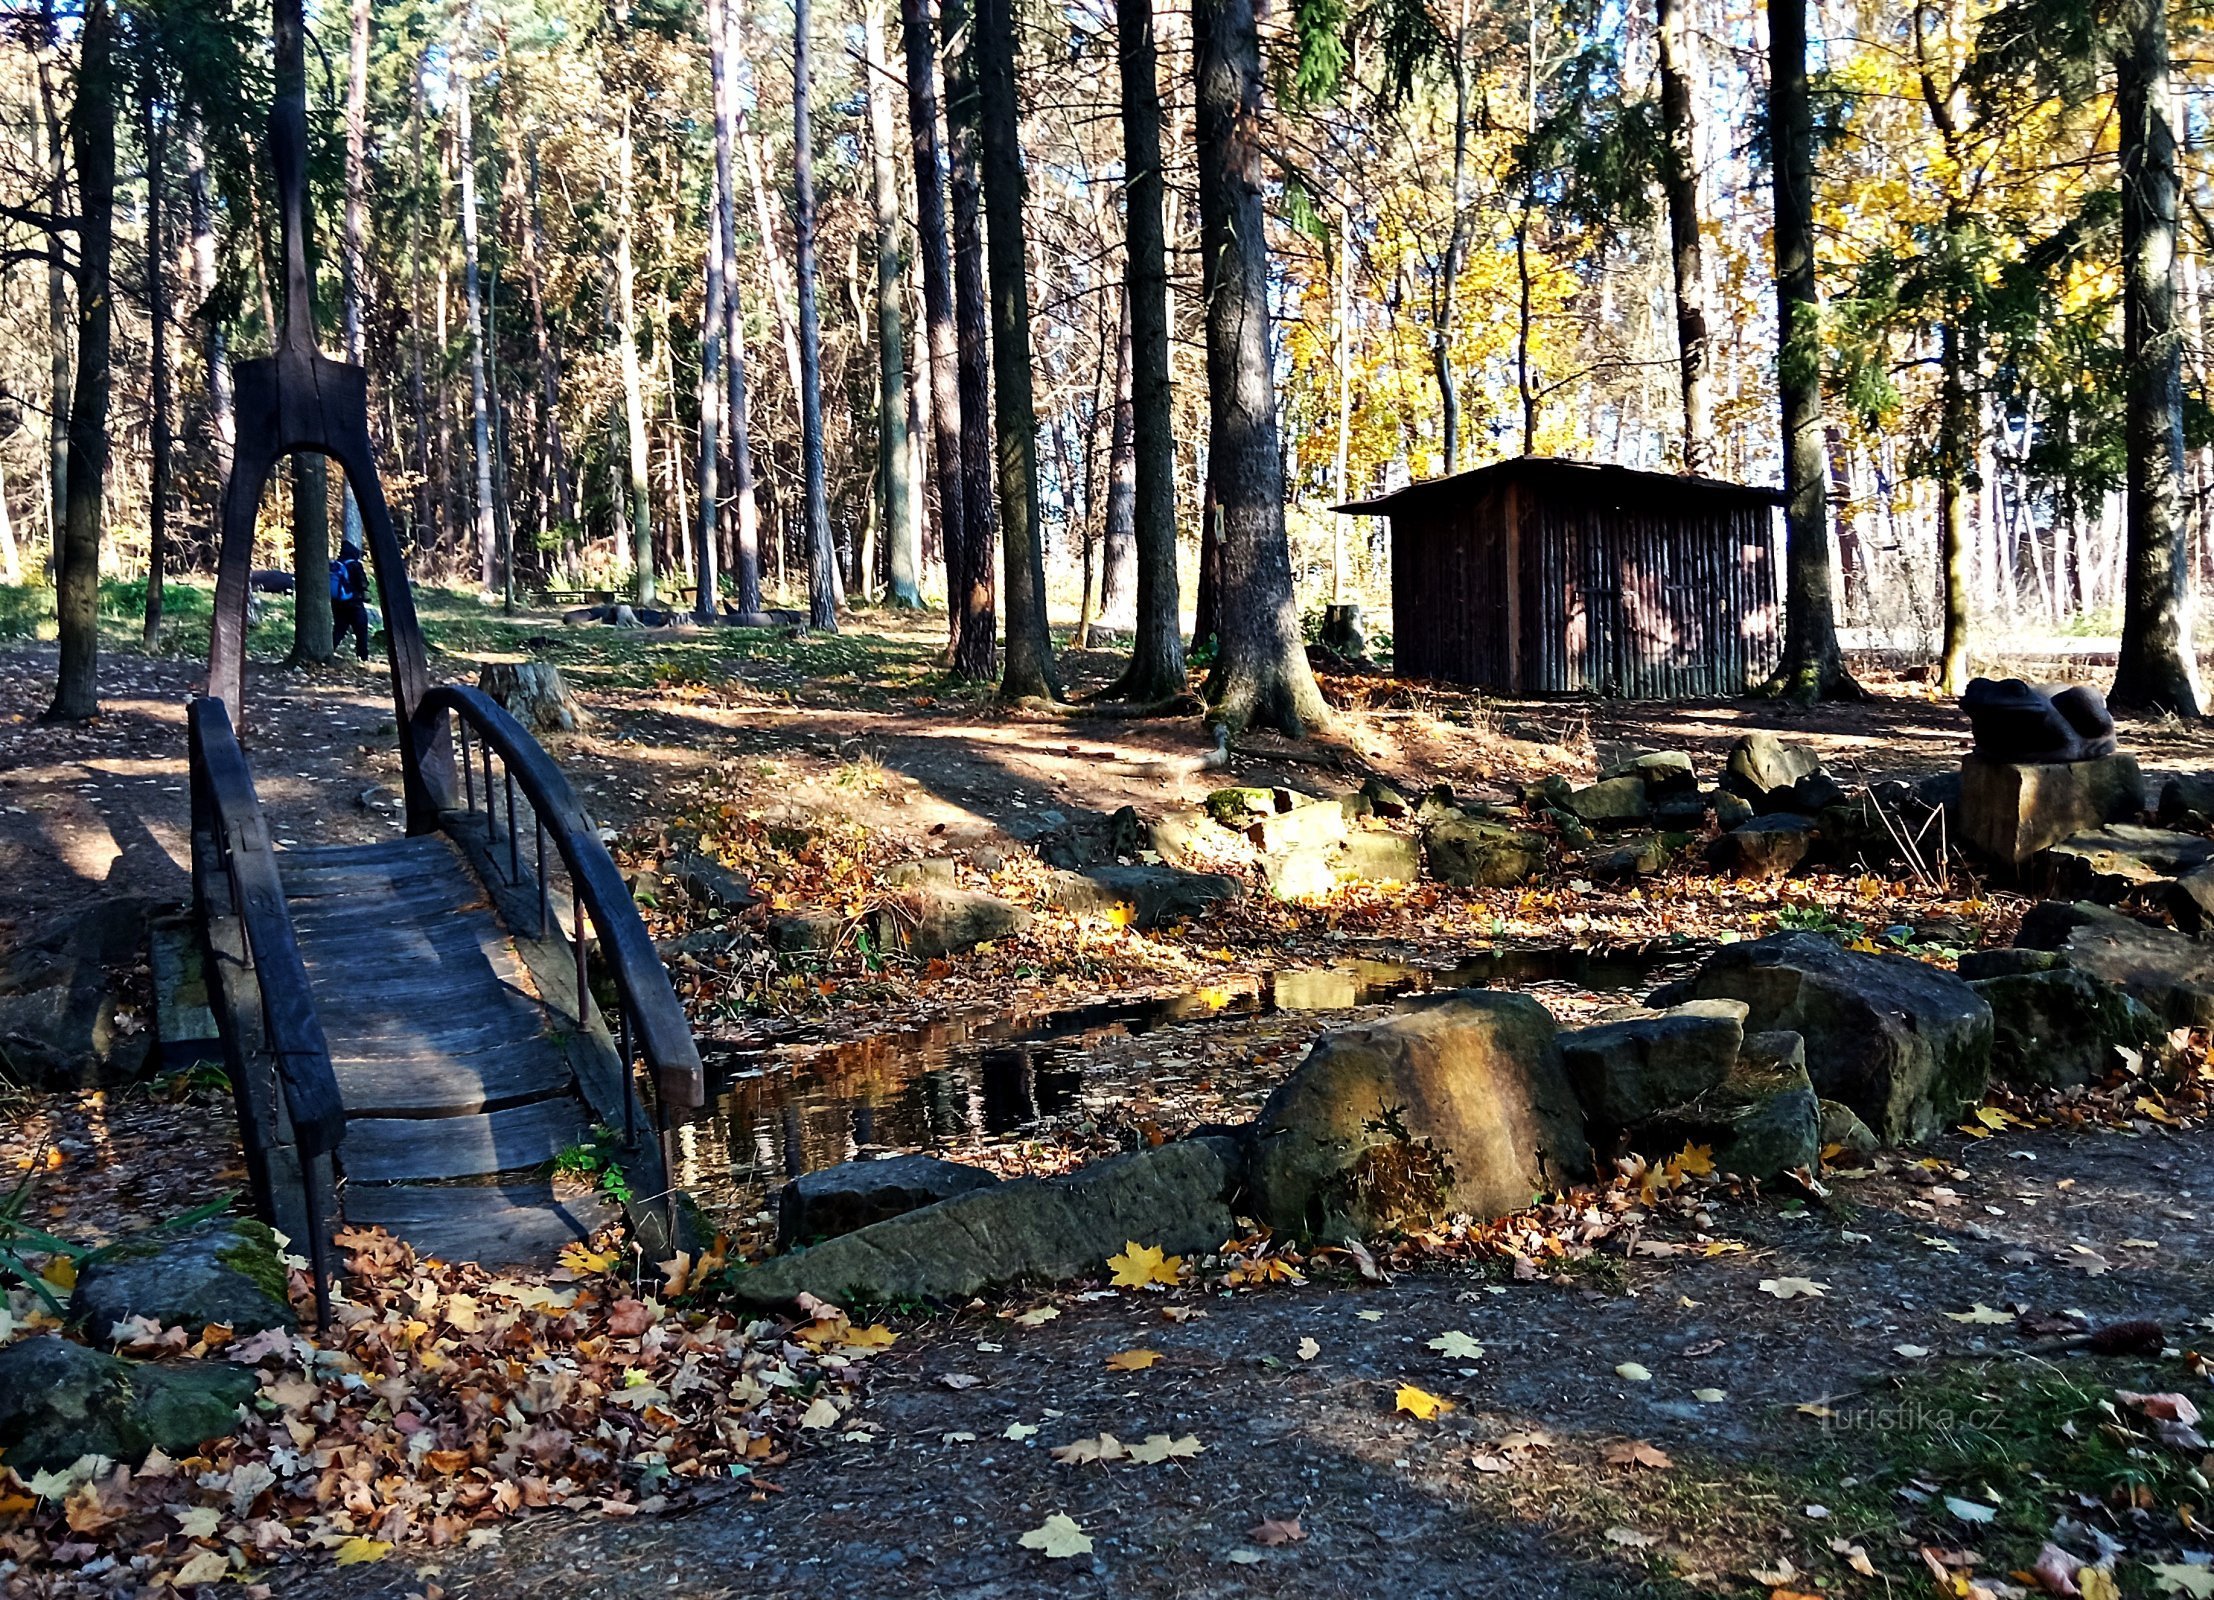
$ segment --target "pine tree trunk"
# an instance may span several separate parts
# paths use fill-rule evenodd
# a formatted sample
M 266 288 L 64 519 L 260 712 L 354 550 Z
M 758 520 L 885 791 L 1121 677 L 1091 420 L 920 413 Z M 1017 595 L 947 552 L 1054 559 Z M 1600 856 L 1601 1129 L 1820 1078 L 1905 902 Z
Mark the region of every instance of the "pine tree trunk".
M 933 69 L 935 60 L 928 0 L 902 0 L 902 42 L 905 59 L 913 169 L 916 183 L 916 229 L 928 349 L 931 462 L 938 491 L 939 541 L 947 574 L 949 647 L 957 656 L 966 607 L 961 579 L 967 570 L 962 488 L 962 416 L 958 369 L 959 360 Z
M 271 146 L 275 159 L 284 297 L 279 347 L 308 352 L 316 349 L 315 250 L 307 161 L 304 25 L 300 0 L 277 0 L 275 7 L 275 88 L 271 120 Z M 292 665 L 324 664 L 335 656 L 328 579 L 330 553 L 326 457 L 302 451 L 292 456 L 294 603 L 294 637 L 289 659 Z
M 699 430 L 697 477 L 699 499 L 695 558 L 696 574 L 695 615 L 702 623 L 713 623 L 720 615 L 719 481 L 720 439 L 719 412 L 728 393 L 723 342 L 729 326 L 726 271 L 729 251 L 724 235 L 724 209 L 720 172 L 708 190 L 704 258 L 704 286 L 700 340 L 701 365 L 697 398 Z M 704 19 L 709 51 L 714 109 L 718 126 L 725 95 L 724 0 L 707 0 Z
M 49 721 L 85 721 L 97 715 L 98 586 L 109 448 L 107 420 L 110 382 L 113 222 L 116 161 L 115 116 L 120 94 L 113 63 L 114 19 L 108 0 L 85 0 L 80 26 L 77 90 L 69 119 L 77 170 L 79 210 L 75 374 L 68 414 L 65 509 L 57 565 L 58 668 L 55 694 L 43 717 Z
M 366 213 L 367 78 L 372 0 L 351 0 L 349 39 L 349 71 L 345 118 L 346 145 L 342 251 L 343 332 L 346 361 L 358 366 L 364 363 L 363 285 Z M 343 487 L 343 543 L 357 549 L 362 548 L 364 524 L 350 484 Z
M 533 339 L 541 380 L 542 471 L 553 520 L 565 526 L 575 521 L 576 509 L 560 416 L 562 352 L 546 317 L 543 272 L 545 250 L 537 144 L 533 142 L 527 153 L 528 190 L 526 227 L 523 232 L 525 285 L 530 304 Z
M 634 596 L 639 605 L 652 605 L 656 597 L 655 560 L 651 514 L 650 463 L 643 386 L 638 350 L 635 271 L 633 258 L 634 174 L 634 142 L 631 107 L 625 104 L 618 142 L 616 273 L 619 356 L 624 389 Z
M 2122 708 L 2197 716 L 2201 707 L 2189 630 L 2184 508 L 2182 347 L 2177 315 L 2175 272 L 2179 185 L 2165 0 L 2133 0 L 2126 13 L 2129 35 L 2116 60 L 2121 179 L 2124 310 L 2126 485 L 2126 568 L 2122 630 L 2111 700 Z
M 1031 340 L 1015 56 L 1015 17 L 1009 0 L 977 0 L 974 46 L 992 326 L 991 342 L 998 472 L 998 496 L 1006 591 L 1006 648 L 999 694 L 1006 700 L 1059 697 L 1046 613 Z
M 1206 320 L 1210 423 L 1210 475 L 1220 510 L 1219 649 L 1205 692 L 1213 714 L 1232 729 L 1268 726 L 1296 738 L 1329 718 L 1306 657 L 1293 590 L 1285 523 L 1268 306 L 1268 266 L 1260 176 L 1261 63 L 1253 0 L 1197 0 L 1194 11 L 1199 187 L 1203 251 L 1212 263 Z
M 486 362 L 486 332 L 480 262 L 471 83 L 467 71 L 450 64 L 449 86 L 455 108 L 464 264 L 464 302 L 470 353 L 471 415 L 475 494 L 474 526 L 481 588 L 489 594 L 495 586 L 498 542 L 494 508 Z
M 757 614 L 762 608 L 758 509 L 748 413 L 745 326 L 736 242 L 736 196 L 734 158 L 738 114 L 737 65 L 742 59 L 742 9 L 725 2 L 716 76 L 715 182 L 725 249 L 727 411 L 732 495 L 735 505 L 734 578 L 738 611 Z
M 1457 291 L 1466 260 L 1469 202 L 1467 173 L 1470 126 L 1470 95 L 1468 49 L 1470 0 L 1461 0 L 1452 49 L 1451 75 L 1454 89 L 1454 114 L 1451 189 L 1452 218 L 1445 255 L 1433 295 L 1432 338 L 1433 373 L 1439 389 L 1444 471 L 1448 474 L 1458 471 L 1461 406 L 1459 389 L 1451 355 Z M 1527 276 L 1524 272 L 1521 328 L 1518 338 L 1518 373 L 1527 392 L 1528 312 Z M 1521 237 L 1518 233 L 1518 262 L 1522 261 Z
M 810 107 L 810 0 L 794 0 L 794 168 L 795 258 L 801 367 L 800 382 L 805 533 L 808 562 L 810 627 L 824 632 L 837 630 L 836 573 L 828 511 L 821 391 L 821 343 L 817 293 L 816 204 L 813 186 Z
M 973 30 L 969 0 L 942 0 L 953 285 L 957 331 L 963 562 L 958 582 L 952 586 L 962 612 L 952 666 L 958 675 L 975 680 L 990 679 L 996 670 L 998 527 L 995 501 L 990 366 L 991 332 L 986 296 L 980 175 L 980 101 L 970 36 Z
M 164 577 L 168 557 L 168 507 L 171 473 L 172 412 L 168 350 L 168 300 L 164 275 L 166 255 L 163 200 L 167 126 L 158 109 L 155 79 L 150 56 L 141 74 L 140 101 L 143 146 L 146 159 L 146 260 L 150 375 L 148 561 L 142 639 L 149 651 L 159 638 L 164 600 Z
M 201 126 L 196 113 L 187 123 L 184 135 L 191 232 L 191 267 L 196 307 L 204 328 L 203 358 L 207 374 L 207 403 L 208 447 L 215 474 L 213 503 L 219 504 L 230 473 L 237 434 L 226 329 L 222 318 L 213 314 L 210 302 L 217 285 L 216 243 L 213 200 Z
M 1182 641 L 1176 535 L 1174 401 L 1170 375 L 1170 326 L 1157 36 L 1153 0 L 1116 0 L 1119 78 L 1126 180 L 1126 296 L 1130 343 L 1128 369 L 1132 408 L 1131 442 L 1133 477 L 1132 533 L 1136 563 L 1135 633 L 1131 661 L 1113 692 L 1144 704 L 1186 692 L 1187 670 Z
M 1957 317 L 1941 329 L 1941 439 L 1938 453 L 1941 551 L 1940 577 L 1943 593 L 1943 635 L 1939 687 L 1948 696 L 1964 692 L 1968 679 L 1967 477 L 1976 449 L 1974 419 L 1965 375 L 1972 359 L 1967 334 Z
M 409 394 L 413 436 L 413 459 L 417 476 L 413 536 L 418 549 L 434 548 L 439 534 L 434 513 L 431 444 L 432 431 L 423 357 L 425 310 L 423 288 L 424 227 L 422 130 L 429 47 L 427 43 L 414 65 L 409 124 L 414 195 L 410 209 L 409 270 L 410 313 L 409 342 Z
M 1115 388 L 1110 429 L 1103 527 L 1099 614 L 1104 627 L 1129 628 L 1134 621 L 1137 566 L 1135 528 L 1136 486 L 1130 297 L 1126 286 L 1118 313 L 1115 364 Z
M 1682 468 L 1688 474 L 1712 475 L 1712 382 L 1705 300 L 1697 158 L 1698 135 L 1696 95 L 1702 84 L 1690 0 L 1656 0 L 1662 139 L 1659 166 L 1668 217 L 1683 410 Z
M 921 490 L 913 480 L 915 458 L 909 441 L 900 239 L 900 209 L 895 158 L 896 122 L 886 39 L 887 0 L 863 0 L 877 256 L 876 312 L 879 365 L 879 456 L 880 496 L 887 557 L 886 600 L 897 608 L 921 607 L 919 552 L 914 519 L 914 500 Z
M 49 231 L 47 247 L 47 300 L 50 371 L 48 440 L 50 493 L 48 499 L 49 558 L 58 582 L 66 533 L 70 444 L 69 423 L 74 330 L 68 293 L 69 276 L 61 231 Z M 42 0 L 37 72 L 46 136 L 48 209 L 55 217 L 69 213 L 64 123 L 54 80 L 54 64 L 59 47 L 52 0 Z
M 1845 669 L 1835 630 L 1833 591 L 1834 576 L 1828 524 L 1828 463 L 1821 405 L 1821 351 L 1813 214 L 1813 125 L 1806 64 L 1808 0 L 1769 0 L 1771 136 L 1775 200 L 1774 251 L 1779 314 L 1778 382 L 1783 438 L 1787 541 L 1784 652 L 1771 691 L 1800 699 L 1857 698 L 1859 689 Z

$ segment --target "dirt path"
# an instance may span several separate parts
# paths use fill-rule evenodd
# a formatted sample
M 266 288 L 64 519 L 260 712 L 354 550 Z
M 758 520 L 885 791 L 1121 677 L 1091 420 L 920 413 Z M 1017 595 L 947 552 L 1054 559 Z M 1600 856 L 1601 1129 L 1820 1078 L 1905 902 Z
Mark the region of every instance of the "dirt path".
M 2181 1346 L 2214 1303 L 2214 1134 L 2020 1133 L 1944 1153 L 1958 1168 L 1912 1166 L 1837 1184 L 1829 1205 L 1717 1204 L 1712 1232 L 1743 1252 L 1620 1260 L 1552 1282 L 1517 1283 L 1475 1264 L 1250 1293 L 1062 1296 L 1056 1318 L 1029 1328 L 983 1307 L 905 1331 L 872 1371 L 873 1400 L 775 1474 L 775 1492 L 734 1491 L 662 1518 L 521 1525 L 493 1551 L 417 1560 L 417 1569 L 303 1573 L 277 1585 L 286 1596 L 395 1595 L 440 1585 L 448 1596 L 1298 1595 L 1568 1597 L 1766 1593 L 1749 1575 L 1785 1559 L 1853 1594 L 1924 1588 L 1918 1543 L 1973 1552 L 1996 1569 L 2031 1558 L 2007 1523 L 1977 1529 L 1896 1496 L 1918 1476 L 1936 1493 L 1971 1497 L 1988 1484 L 1962 1437 L 2001 1431 L 1976 1396 L 2049 1370 L 2077 1383 L 2206 1390 L 2180 1363 L 2034 1354 L 2039 1318 L 2074 1309 L 2093 1323 L 2152 1318 Z M 1105 1432 L 1123 1441 L 1194 1435 L 1204 1451 L 1158 1465 L 1060 1465 L 1050 1449 Z M 1052 1562 L 1017 1541 L 1056 1512 L 1070 1516 L 1094 1542 L 1087 1556 Z M 2168 1539 L 2159 1525 L 2093 1501 L 2073 1513 L 2139 1552 Z M 1453 1400 L 1455 1411 L 1425 1423 L 1392 1410 L 1403 1382 Z M 1778 1300 L 1760 1284 L 1798 1276 L 1826 1286 L 1820 1296 Z M 1429 1341 L 1457 1329 L 1484 1347 L 1472 1360 L 1433 1352 Z M 1629 1442 L 1648 1443 L 1671 1463 L 1658 1469 L 1609 1462 Z M 1108 1356 L 1142 1346 L 1162 1356 L 1146 1371 L 1110 1372 Z M 1304 1539 L 1268 1548 L 1250 1530 L 1295 1517 Z M 1861 1547 L 1878 1578 L 1862 1579 L 1829 1543 Z M 2045 1528 L 2054 1509 L 2024 1503 L 2025 1527 Z M 1980 1303 L 2006 1321 L 1959 1322 Z M 1615 1369 L 1634 1361 L 1653 1376 L 1629 1382 Z

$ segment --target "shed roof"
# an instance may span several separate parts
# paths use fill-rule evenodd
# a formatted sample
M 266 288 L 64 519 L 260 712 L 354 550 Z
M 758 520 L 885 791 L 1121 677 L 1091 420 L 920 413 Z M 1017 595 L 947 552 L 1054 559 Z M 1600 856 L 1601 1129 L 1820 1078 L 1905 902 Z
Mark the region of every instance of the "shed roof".
M 1705 501 L 1742 504 L 1782 505 L 1784 497 L 1782 490 L 1696 476 L 1654 472 L 1614 464 L 1577 461 L 1554 457 L 1523 456 L 1448 476 L 1414 483 L 1382 496 L 1330 508 L 1344 514 L 1391 515 L 1485 488 L 1492 483 L 1516 480 L 1585 495 L 1636 496 L 1642 504 L 1651 504 L 1654 497 L 1671 497 L 1682 502 Z

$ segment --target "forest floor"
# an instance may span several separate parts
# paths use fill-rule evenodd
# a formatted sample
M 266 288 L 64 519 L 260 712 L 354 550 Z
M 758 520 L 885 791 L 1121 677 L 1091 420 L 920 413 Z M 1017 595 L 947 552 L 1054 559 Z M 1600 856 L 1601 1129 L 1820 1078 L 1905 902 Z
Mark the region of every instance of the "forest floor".
M 1177 1289 L 1087 1289 L 888 1319 L 897 1341 L 848 1374 L 858 1402 L 750 1480 L 708 1479 L 655 1515 L 567 1514 L 502 1522 L 472 1550 L 399 1545 L 374 1564 L 280 1567 L 264 1580 L 295 1594 L 1126 1594 L 1693 1595 L 2007 1592 L 2050 1538 L 2087 1563 L 2119 1544 L 2121 1593 L 2214 1593 L 2195 1516 L 2211 1491 L 2124 1394 L 2187 1391 L 2214 1406 L 2192 1348 L 2214 1327 L 2214 1140 L 2194 1111 L 2118 1092 L 2056 1120 L 2014 1103 L 2008 1120 L 1778 1196 L 1640 1173 L 1528 1225 L 1520 1253 L 1589 1256 L 1516 1277 L 1509 1252 L 1467 1240 L 1418 1241 L 1378 1264 L 1331 1253 L 1274 1276 L 1193 1261 Z M 921 1140 L 902 1118 L 919 1072 L 966 1058 L 1008 1020 L 1077 1016 L 1025 1070 L 1023 1115 L 940 1149 L 1033 1172 L 1249 1110 L 1317 1034 L 1495 950 L 1599 951 L 1499 969 L 1573 1023 L 1722 940 L 1799 924 L 1858 934 L 1902 927 L 1919 954 L 2008 940 L 2025 902 L 1962 873 L 1905 881 L 1851 870 L 1741 886 L 1687 865 L 1627 887 L 1564 878 L 1513 891 L 1351 890 L 1317 906 L 1254 902 L 1188 929 L 1144 933 L 1045 914 L 1019 939 L 921 965 L 850 943 L 826 956 L 678 969 L 680 989 L 730 1081 L 686 1143 L 686 1174 L 746 1249 L 778 1170 Z M 884 868 L 922 854 L 956 854 L 970 880 L 1020 898 L 1037 867 L 1019 846 L 1076 809 L 1165 811 L 1232 781 L 1338 792 L 1371 775 L 1482 799 L 1555 771 L 1580 780 L 1633 750 L 1687 749 L 1710 776 L 1733 740 L 1758 727 L 1813 744 L 1846 783 L 1950 767 L 1965 744 L 1965 721 L 1922 686 L 1884 682 L 1870 703 L 1812 710 L 1747 700 L 1648 705 L 1503 700 L 1333 672 L 1338 728 L 1308 748 L 1255 737 L 1213 771 L 1199 723 L 1008 717 L 940 668 L 941 619 L 862 614 L 839 636 L 638 636 L 426 596 L 436 678 L 527 655 L 558 662 L 594 723 L 555 752 L 630 864 L 651 865 L 671 835 L 706 834 L 786 906 L 858 916 L 885 895 Z M 52 647 L 0 647 L 0 951 L 99 894 L 185 897 L 184 706 L 203 674 L 205 619 L 188 590 L 168 653 L 103 655 L 101 720 L 81 730 L 40 726 Z M 17 1095 L 8 1102 L 0 1163 L 36 1172 L 26 1216 L 88 1244 L 133 1231 L 238 1181 L 227 1097 L 185 1083 L 97 1096 Z M 258 627 L 247 695 L 252 764 L 280 840 L 349 843 L 396 831 L 361 795 L 399 782 L 383 665 L 281 668 L 282 610 Z M 2214 738 L 2169 723 L 2128 728 L 2125 743 L 2154 769 L 2214 769 Z M 1064 1464 L 1051 1451 L 1098 1435 L 1196 1441 L 1156 1463 Z M 2134 1353 L 2062 1349 L 2071 1331 L 2140 1319 L 2160 1326 Z M 1018 1542 L 1058 1513 L 1092 1544 L 1059 1560 Z M 1071 689 L 1102 685 L 1118 664 L 1108 652 L 1063 656 Z M 2067 1563 L 2052 1593 L 2103 1591 Z M 1160 1359 L 1125 1372 L 1105 1361 L 1137 1347 Z

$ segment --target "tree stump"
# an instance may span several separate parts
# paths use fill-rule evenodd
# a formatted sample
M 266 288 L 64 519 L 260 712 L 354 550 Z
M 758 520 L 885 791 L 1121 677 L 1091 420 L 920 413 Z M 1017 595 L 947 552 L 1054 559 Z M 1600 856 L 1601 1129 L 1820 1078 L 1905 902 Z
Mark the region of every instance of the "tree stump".
M 526 727 L 537 733 L 574 732 L 588 725 L 590 716 L 573 700 L 557 667 L 548 662 L 492 663 L 481 669 L 478 687 Z

